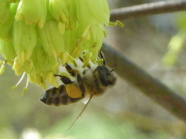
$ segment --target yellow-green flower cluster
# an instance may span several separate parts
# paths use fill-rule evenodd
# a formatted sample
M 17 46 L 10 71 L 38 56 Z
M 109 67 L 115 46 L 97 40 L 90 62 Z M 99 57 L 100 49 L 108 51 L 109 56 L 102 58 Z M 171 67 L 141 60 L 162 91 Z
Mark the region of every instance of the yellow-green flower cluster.
M 54 75 L 59 73 L 59 66 L 69 62 L 73 63 L 78 57 L 83 57 L 86 65 L 91 61 L 95 63 L 97 59 L 98 51 L 100 50 L 105 33 L 104 25 L 108 25 L 109 21 L 109 9 L 106 0 L 0 0 L 0 53 L 5 60 L 0 62 L 0 73 L 3 73 L 4 69 L 4 64 L 7 63 L 11 65 L 16 74 L 19 75 L 26 73 L 29 81 L 37 84 L 45 88 L 46 81 L 58 87 L 58 84 Z

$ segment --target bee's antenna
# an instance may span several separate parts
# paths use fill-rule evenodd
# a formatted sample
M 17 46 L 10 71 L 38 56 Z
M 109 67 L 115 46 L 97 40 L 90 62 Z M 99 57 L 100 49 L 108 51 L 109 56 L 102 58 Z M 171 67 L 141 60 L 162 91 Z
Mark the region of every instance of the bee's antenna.
M 114 64 L 115 68 L 112 69 L 108 72 L 110 73 L 116 70 L 117 66 L 117 59 L 116 52 L 114 56 L 115 56 L 115 66 Z
M 115 58 L 114 68 L 109 71 L 112 72 L 116 70 L 117 66 L 117 56 L 115 52 L 114 57 L 115 57 L 114 60 Z
M 113 72 L 116 68 L 112 69 L 111 68 L 110 72 Z
M 89 98 L 87 103 L 86 103 L 84 107 L 81 111 L 77 117 L 70 126 L 67 130 L 66 133 L 71 129 L 71 128 L 79 118 L 82 114 L 88 105 L 94 95 L 94 94 L 89 97 L 91 98 Z
M 100 49 L 99 56 L 102 60 L 103 58 L 103 65 L 106 65 L 106 61 L 103 53 Z
M 115 65 L 114 71 L 117 67 L 117 55 L 115 51 L 114 58 L 115 56 L 115 60 L 114 67 Z

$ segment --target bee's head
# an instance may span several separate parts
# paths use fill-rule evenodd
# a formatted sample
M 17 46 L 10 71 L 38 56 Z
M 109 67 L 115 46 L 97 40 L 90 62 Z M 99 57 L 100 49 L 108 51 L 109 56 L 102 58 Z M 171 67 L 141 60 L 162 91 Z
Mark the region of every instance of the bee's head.
M 114 72 L 113 71 L 115 70 L 110 70 L 108 67 L 104 66 L 98 66 L 95 71 L 97 71 L 98 75 L 98 77 L 103 86 L 107 87 L 105 86 L 111 86 L 115 84 L 116 80 L 116 78 Z

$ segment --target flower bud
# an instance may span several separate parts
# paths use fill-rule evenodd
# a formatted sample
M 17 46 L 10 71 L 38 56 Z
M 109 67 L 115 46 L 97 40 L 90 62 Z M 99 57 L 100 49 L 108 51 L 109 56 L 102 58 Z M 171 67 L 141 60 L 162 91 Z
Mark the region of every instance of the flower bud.
M 41 40 L 42 45 L 44 49 L 47 54 L 52 55 L 57 58 L 61 52 L 65 52 L 63 36 L 64 35 L 60 34 L 58 27 L 58 23 L 54 20 L 49 20 L 42 29 L 37 30 L 39 31 L 39 36 Z
M 109 19 L 110 15 L 108 6 L 106 0 L 77 0 L 76 2 L 76 6 L 77 10 L 76 13 L 78 13 L 77 16 L 78 22 L 82 25 L 86 27 L 86 26 L 91 25 L 103 24 L 107 24 L 109 23 Z
M 21 0 L 8 0 L 8 2 L 12 3 L 19 2 Z
M 49 10 L 54 19 L 62 23 L 60 24 L 64 24 L 62 25 L 65 26 L 66 29 L 73 29 L 75 27 L 76 23 L 76 10 L 75 12 L 76 7 L 75 2 L 76 4 L 75 0 L 49 0 Z
M 46 19 L 47 13 L 46 0 L 31 0 L 33 1 L 27 0 L 21 0 L 19 3 L 19 4 L 15 18 L 17 19 L 15 20 L 19 20 L 23 19 L 27 24 L 32 24 L 36 25 L 36 24 L 41 28 L 43 27 Z
M 31 25 L 27 25 L 24 21 L 16 21 L 14 22 L 13 37 L 13 42 L 16 53 L 18 57 L 18 59 L 17 60 L 21 62 L 19 63 L 22 63 L 30 57 L 34 48 L 36 47 L 37 41 L 37 34 L 36 27 Z
M 14 47 L 12 43 L 12 41 L 6 41 L 1 39 L 0 42 L 0 52 L 2 56 L 6 59 L 10 61 L 13 61 L 16 56 L 16 53 Z
M 10 4 L 6 1 L 8 0 L 1 0 L 0 5 L 0 23 L 3 23 L 7 21 L 10 15 Z
M 0 65 L 0 75 L 4 73 L 5 69 L 4 63 L 1 67 Z
M 14 19 L 14 17 L 13 16 L 9 16 L 8 20 L 5 22 L 1 24 L 0 25 L 0 38 L 6 40 L 11 40 L 12 38 L 12 30 Z
M 54 72 L 58 69 L 53 69 L 57 63 L 58 62 L 55 58 L 55 57 L 48 55 L 41 46 L 37 46 L 34 50 L 30 59 L 33 61 L 33 65 L 35 68 L 35 72 L 39 74 L 42 73 L 41 75 L 44 77 L 46 77 L 47 72 Z

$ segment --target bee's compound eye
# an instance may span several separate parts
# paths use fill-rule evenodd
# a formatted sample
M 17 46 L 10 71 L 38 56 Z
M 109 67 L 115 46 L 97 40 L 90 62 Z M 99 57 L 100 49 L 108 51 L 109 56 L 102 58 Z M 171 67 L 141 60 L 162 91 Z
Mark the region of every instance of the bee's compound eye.
M 105 66 L 100 66 L 98 70 L 99 74 L 99 77 L 102 84 L 104 86 L 114 85 L 116 80 L 116 78 L 113 73 L 112 70 L 110 72 L 109 68 L 108 68 Z
M 100 80 L 103 86 L 108 86 L 109 84 L 106 77 L 103 75 L 101 75 L 100 78 Z
M 107 80 L 109 83 L 109 85 L 114 85 L 116 81 L 116 77 L 112 74 L 111 73 L 108 77 L 107 75 Z

